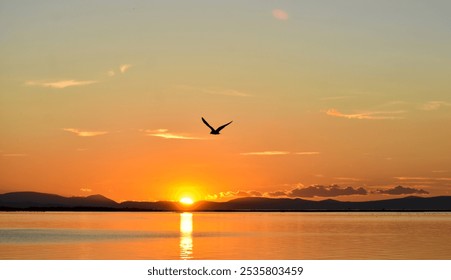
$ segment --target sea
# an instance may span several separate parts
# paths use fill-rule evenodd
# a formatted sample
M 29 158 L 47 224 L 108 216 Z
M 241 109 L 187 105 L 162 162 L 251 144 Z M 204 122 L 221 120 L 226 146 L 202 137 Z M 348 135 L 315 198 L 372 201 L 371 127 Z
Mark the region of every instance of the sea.
M 411 260 L 451 260 L 451 213 L 447 212 L 333 212 L 311 213 L 223 212 L 70 212 L 0 212 L 0 259 L 27 260 L 144 260 L 148 259 L 171 260 L 299 260 L 392 260 L 396 259 Z

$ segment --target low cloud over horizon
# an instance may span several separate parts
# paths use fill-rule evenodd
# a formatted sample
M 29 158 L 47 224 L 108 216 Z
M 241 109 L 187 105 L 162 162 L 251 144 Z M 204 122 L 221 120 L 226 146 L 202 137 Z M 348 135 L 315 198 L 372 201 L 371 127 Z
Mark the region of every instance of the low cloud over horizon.
M 301 186 L 296 187 L 290 190 L 278 190 L 271 192 L 262 192 L 253 190 L 249 191 L 243 190 L 221 192 L 217 194 L 209 195 L 205 198 L 208 200 L 211 199 L 213 200 L 226 198 L 247 197 L 256 197 L 279 198 L 332 198 L 342 196 L 353 196 L 357 195 L 362 196 L 382 194 L 383 195 L 403 195 L 414 194 L 425 195 L 430 193 L 422 189 L 399 186 L 372 191 L 367 188 L 361 187 L 350 187 L 352 186 L 345 187 L 335 184 L 331 185 L 312 185 L 307 187 Z
M 422 189 L 411 188 L 409 187 L 405 187 L 398 185 L 400 186 L 396 186 L 396 187 L 383 190 L 377 190 L 374 192 L 372 193 L 382 194 L 395 195 L 414 194 L 428 194 L 430 193 Z
M 290 197 L 305 197 L 309 198 L 316 197 L 332 197 L 352 195 L 367 195 L 368 191 L 362 187 L 358 188 L 348 187 L 341 187 L 337 185 L 323 186 L 325 185 L 314 185 L 307 187 L 299 187 L 287 192 L 285 192 L 285 196 Z

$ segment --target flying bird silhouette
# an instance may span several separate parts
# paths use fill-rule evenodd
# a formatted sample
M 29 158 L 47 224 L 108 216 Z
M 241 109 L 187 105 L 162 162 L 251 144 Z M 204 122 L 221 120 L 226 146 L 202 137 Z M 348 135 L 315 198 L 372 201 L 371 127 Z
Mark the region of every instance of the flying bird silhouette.
M 221 126 L 216 129 L 214 129 L 202 116 L 202 119 L 203 123 L 211 129 L 210 135 L 211 134 L 216 135 L 220 134 L 220 131 L 224 128 L 231 123 L 233 122 L 231 121 L 228 123 Z

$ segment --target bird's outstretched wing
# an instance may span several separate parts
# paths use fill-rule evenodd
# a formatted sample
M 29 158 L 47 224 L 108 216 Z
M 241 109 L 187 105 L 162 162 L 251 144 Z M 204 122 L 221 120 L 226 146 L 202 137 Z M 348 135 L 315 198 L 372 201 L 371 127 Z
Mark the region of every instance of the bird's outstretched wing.
M 219 127 L 218 127 L 216 131 L 219 133 L 220 131 L 228 125 L 232 123 L 234 121 L 230 121 L 230 122 Z
M 207 126 L 213 131 L 216 130 L 210 125 L 209 124 L 202 116 L 202 119 L 203 123 Z

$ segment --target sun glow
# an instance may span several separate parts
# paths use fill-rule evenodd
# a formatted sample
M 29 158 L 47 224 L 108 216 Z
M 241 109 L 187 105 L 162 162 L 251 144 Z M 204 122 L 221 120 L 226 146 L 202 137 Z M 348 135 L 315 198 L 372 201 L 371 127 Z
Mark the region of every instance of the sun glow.
M 188 197 L 183 197 L 180 199 L 180 203 L 184 204 L 185 205 L 192 205 L 194 202 L 192 198 Z

